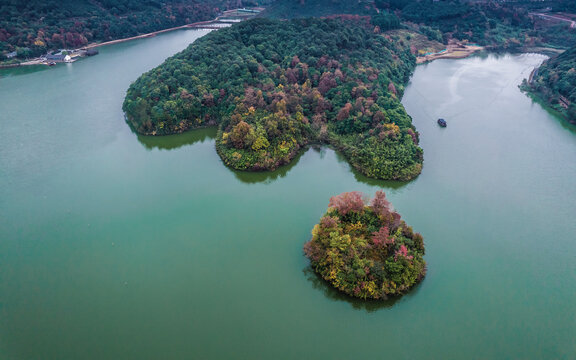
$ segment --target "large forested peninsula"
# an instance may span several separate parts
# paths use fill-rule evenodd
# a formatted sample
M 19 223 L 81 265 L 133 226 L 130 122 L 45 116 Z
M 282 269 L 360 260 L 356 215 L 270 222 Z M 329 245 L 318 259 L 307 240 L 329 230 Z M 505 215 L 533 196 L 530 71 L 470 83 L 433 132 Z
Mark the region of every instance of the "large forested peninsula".
M 423 258 L 425 252 L 423 238 L 420 234 L 414 232 L 391 207 L 382 191 L 378 191 L 370 203 L 366 204 L 360 192 L 348 192 L 331 198 L 327 212 L 312 230 L 313 237 L 303 248 L 315 271 L 337 289 L 351 296 L 367 299 L 385 299 L 392 295 L 404 294 L 424 277 L 426 272 L 426 264 Z
M 329 144 L 342 152 L 354 167 L 370 177 L 385 179 L 408 180 L 420 174 L 423 158 L 422 150 L 418 145 L 418 135 L 400 101 L 404 87 L 415 67 L 415 59 L 406 43 L 375 33 L 371 25 L 332 19 L 306 19 L 287 21 L 256 19 L 208 34 L 162 65 L 145 74 L 130 86 L 124 104 L 127 121 L 138 133 L 150 135 L 167 135 L 207 126 L 218 126 L 217 151 L 227 165 L 240 170 L 271 170 L 290 161 L 309 143 Z
M 576 47 L 573 47 L 560 55 L 547 61 L 538 69 L 536 74 L 529 85 L 526 81 L 523 85 L 523 89 L 531 91 L 538 96 L 547 102 L 555 109 L 565 115 L 568 120 L 576 125 Z

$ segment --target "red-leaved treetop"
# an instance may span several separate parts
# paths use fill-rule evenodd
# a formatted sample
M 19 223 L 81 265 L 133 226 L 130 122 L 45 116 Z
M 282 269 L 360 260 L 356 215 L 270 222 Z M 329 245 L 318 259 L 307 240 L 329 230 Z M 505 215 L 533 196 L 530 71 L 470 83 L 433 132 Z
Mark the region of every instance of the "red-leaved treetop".
M 330 229 L 336 227 L 340 222 L 339 218 L 337 217 L 325 216 L 321 219 L 320 223 L 322 227 L 326 229 Z
M 352 106 L 350 103 L 346 103 L 340 110 L 337 116 L 337 120 L 340 121 L 347 119 L 350 115 L 350 111 L 352 110 Z
M 388 215 L 391 211 L 390 207 L 390 203 L 386 198 L 386 194 L 382 191 L 380 190 L 376 192 L 375 196 L 372 200 L 370 205 L 373 211 L 377 214 L 384 217 Z
M 364 204 L 363 197 L 362 193 L 358 191 L 352 192 L 345 192 L 339 195 L 330 198 L 329 207 L 335 208 L 341 215 L 345 216 L 348 212 L 352 211 L 361 212 L 364 208 Z
M 381 246 L 390 244 L 394 244 L 395 238 L 390 236 L 388 227 L 385 226 L 380 228 L 381 229 L 377 232 L 373 232 L 372 235 L 372 240 L 375 246 Z
M 334 74 L 336 78 L 337 79 L 341 81 L 345 80 L 344 79 L 344 75 L 340 69 L 336 69 L 334 73 Z
M 393 82 L 390 82 L 388 86 L 388 91 L 392 93 L 397 96 L 397 91 L 395 86 Z
M 292 59 L 291 63 L 291 67 L 295 67 L 296 65 L 300 63 L 300 60 L 298 56 L 296 54 Z
M 326 94 L 329 90 L 337 86 L 337 84 L 333 73 L 329 72 L 324 72 L 321 77 L 319 82 L 318 89 L 322 95 Z
M 402 244 L 395 254 L 395 260 L 399 259 L 397 258 L 399 257 L 403 257 L 409 260 L 413 260 L 413 256 L 412 255 L 408 255 L 408 251 L 407 247 L 403 244 Z
M 289 68 L 286 71 L 286 77 L 288 81 L 288 83 L 293 84 L 297 83 L 298 81 L 296 73 L 293 69 Z

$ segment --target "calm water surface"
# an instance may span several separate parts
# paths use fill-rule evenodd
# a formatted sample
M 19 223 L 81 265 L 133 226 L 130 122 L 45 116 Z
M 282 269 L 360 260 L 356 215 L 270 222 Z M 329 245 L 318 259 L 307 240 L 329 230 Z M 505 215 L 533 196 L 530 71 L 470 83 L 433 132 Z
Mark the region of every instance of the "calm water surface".
M 407 184 L 379 182 L 358 175 L 330 149 L 311 149 L 290 166 L 270 174 L 237 173 L 224 167 L 214 150 L 214 130 L 204 130 L 167 138 L 137 137 L 124 122 L 121 106 L 128 84 L 206 32 L 183 31 L 103 48 L 98 56 L 55 68 L 19 69 L 0 73 L 0 359 L 323 359 L 393 358 L 402 359 L 576 359 L 576 186 L 576 132 L 518 91 L 517 86 L 544 57 L 536 55 L 476 57 L 457 61 L 444 60 L 418 67 L 403 100 L 420 133 L 426 161 L 421 177 Z M 382 187 L 408 223 L 425 236 L 429 276 L 411 294 L 395 302 L 365 304 L 340 296 L 311 273 L 301 249 L 332 195 L 356 189 L 371 194 Z M 449 126 L 441 130 L 434 121 L 444 116 Z

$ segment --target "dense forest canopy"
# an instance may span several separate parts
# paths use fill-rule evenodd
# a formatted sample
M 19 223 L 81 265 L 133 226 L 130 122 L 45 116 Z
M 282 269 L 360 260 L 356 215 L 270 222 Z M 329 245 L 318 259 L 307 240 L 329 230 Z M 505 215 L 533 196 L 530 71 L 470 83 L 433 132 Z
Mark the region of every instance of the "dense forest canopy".
M 20 59 L 41 55 L 48 50 L 60 48 L 77 48 L 90 42 L 110 40 L 138 35 L 202 20 L 212 19 L 222 10 L 234 7 L 264 5 L 268 7 L 263 16 L 277 18 L 291 18 L 348 14 L 353 15 L 372 16 L 374 22 L 384 31 L 401 27 L 400 21 L 418 23 L 442 32 L 445 40 L 449 37 L 468 40 L 497 48 L 519 48 L 523 46 L 548 45 L 567 47 L 576 45 L 576 30 L 570 30 L 566 23 L 536 28 L 533 20 L 528 16 L 528 12 L 542 10 L 576 12 L 576 2 L 569 0 L 545 0 L 541 1 L 521 0 L 510 2 L 480 2 L 456 0 L 295 0 L 68 0 L 0 0 L 0 61 L 9 53 L 16 51 Z
M 550 11 L 576 11 L 576 2 L 569 0 L 549 0 L 539 1 L 521 0 L 512 2 L 486 1 L 481 2 L 458 0 L 377 0 L 373 1 L 365 0 L 356 1 L 334 0 L 277 0 L 265 11 L 265 16 L 284 18 L 315 16 L 329 16 L 335 14 L 347 14 L 371 16 L 384 31 L 401 27 L 400 22 L 424 25 L 424 33 L 434 39 L 445 42 L 450 38 L 465 40 L 499 49 L 519 49 L 527 47 L 541 46 L 569 47 L 576 44 L 576 29 L 570 29 L 569 23 L 559 23 L 554 26 L 539 27 L 528 14 L 533 11 L 543 10 Z M 442 33 L 439 40 L 435 31 Z
M 570 23 L 559 23 L 552 26 L 538 26 L 534 19 L 530 16 L 530 12 L 542 9 L 552 9 L 568 11 L 571 7 L 564 1 L 537 2 L 529 1 L 507 2 L 472 2 L 457 0 L 434 1 L 430 0 L 400 0 L 388 1 L 384 0 L 375 2 L 382 10 L 394 11 L 403 21 L 427 26 L 440 31 L 444 36 L 444 42 L 449 38 L 465 40 L 498 49 L 518 49 L 537 46 L 569 47 L 576 44 L 576 30 L 570 28 Z M 546 8 L 547 3 L 550 7 Z
M 101 0 L 97 1 L 87 0 L 0 0 L 0 54 L 16 50 L 21 58 L 43 54 L 49 49 L 64 48 L 77 48 L 93 41 L 102 41 L 128 37 L 203 20 L 213 19 L 222 9 L 244 5 L 242 1 L 220 0 Z M 252 4 L 256 1 L 247 1 L 247 4 Z
M 310 259 L 313 269 L 334 287 L 351 296 L 366 299 L 386 299 L 391 296 L 404 294 L 423 278 L 426 272 L 426 264 L 423 258 L 425 252 L 423 238 L 420 234 L 414 232 L 391 207 L 383 192 L 379 190 L 369 203 L 365 202 L 360 192 L 347 192 L 331 198 L 328 210 L 312 231 L 312 238 L 304 247 L 305 254 Z
M 218 125 L 217 150 L 226 164 L 238 169 L 256 170 L 273 169 L 290 161 L 302 147 L 311 142 L 330 144 L 340 150 L 355 167 L 367 175 L 376 178 L 408 180 L 420 173 L 422 164 L 422 151 L 418 144 L 418 135 L 400 101 L 403 90 L 416 64 L 407 43 L 374 32 L 372 24 L 361 18 L 354 22 L 332 19 L 305 19 L 286 21 L 256 19 L 214 32 L 196 41 L 181 53 L 169 59 L 161 66 L 145 74 L 130 86 L 124 105 L 128 121 L 138 133 L 160 135 L 182 132 L 196 127 Z
M 552 104 L 553 107 L 566 115 L 569 121 L 576 124 L 576 47 L 573 47 L 557 57 L 551 59 L 546 62 L 539 68 L 531 86 L 542 98 Z
M 374 2 L 370 0 L 282 0 L 276 0 L 267 8 L 263 15 L 268 17 L 289 19 L 293 18 L 310 17 L 318 17 L 337 14 L 371 15 L 374 11 Z
M 572 0 L 515 0 L 511 1 L 479 0 L 461 0 L 462 3 L 473 5 L 482 5 L 488 3 L 500 3 L 500 5 L 511 8 L 535 10 L 541 10 L 548 9 L 552 11 L 576 11 L 576 3 Z M 424 0 L 374 0 L 376 7 L 383 9 L 388 9 L 403 10 L 406 6 L 421 2 Z M 450 3 L 455 0 L 440 0 L 436 3 Z

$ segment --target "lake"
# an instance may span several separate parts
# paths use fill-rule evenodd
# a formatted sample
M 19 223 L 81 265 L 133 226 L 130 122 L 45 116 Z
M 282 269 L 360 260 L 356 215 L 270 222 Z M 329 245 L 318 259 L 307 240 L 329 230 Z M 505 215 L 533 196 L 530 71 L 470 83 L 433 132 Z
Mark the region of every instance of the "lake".
M 142 74 L 208 31 L 191 29 L 101 48 L 98 56 L 50 68 L 20 68 L 0 72 L 0 294 L 0 359 L 358 359 L 363 357 L 409 359 L 572 359 L 576 357 L 576 149 L 576 131 L 520 92 L 517 86 L 545 58 L 540 55 L 483 55 L 461 60 L 441 60 L 418 67 L 402 101 L 420 133 L 425 159 L 422 175 L 410 183 L 374 181 L 357 173 L 330 148 L 309 149 L 292 164 L 272 173 L 243 173 L 226 169 L 215 152 L 213 128 L 159 139 L 135 135 L 125 123 L 121 107 L 127 87 Z M 382 188 L 406 221 L 424 236 L 427 249 L 428 277 L 408 295 L 397 300 L 380 303 L 352 300 L 331 289 L 311 271 L 301 249 L 334 194 L 358 190 L 371 195 Z M 447 119 L 447 129 L 435 124 L 438 116 Z

